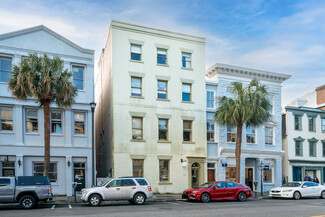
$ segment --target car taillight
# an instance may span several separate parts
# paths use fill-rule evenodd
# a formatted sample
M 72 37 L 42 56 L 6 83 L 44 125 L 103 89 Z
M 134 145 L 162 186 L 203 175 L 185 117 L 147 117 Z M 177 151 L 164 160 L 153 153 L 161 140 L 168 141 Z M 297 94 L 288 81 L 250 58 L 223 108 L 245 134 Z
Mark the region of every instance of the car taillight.
M 152 190 L 151 186 L 148 186 L 148 190 L 151 191 L 152 191 Z
M 48 188 L 48 193 L 51 193 L 51 188 Z

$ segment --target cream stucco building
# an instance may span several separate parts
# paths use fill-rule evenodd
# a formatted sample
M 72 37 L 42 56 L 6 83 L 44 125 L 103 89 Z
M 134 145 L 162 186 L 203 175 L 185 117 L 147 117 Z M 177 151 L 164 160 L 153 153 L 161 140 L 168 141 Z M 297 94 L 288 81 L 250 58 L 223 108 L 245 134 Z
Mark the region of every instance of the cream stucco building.
M 148 179 L 154 191 L 161 193 L 176 192 L 180 193 L 186 188 L 203 183 L 207 178 L 207 170 L 206 166 L 207 148 L 206 130 L 205 53 L 205 42 L 204 38 L 119 22 L 113 20 L 110 26 L 108 39 L 99 61 L 99 73 L 95 80 L 96 96 L 96 127 L 97 161 L 98 177 L 144 176 Z

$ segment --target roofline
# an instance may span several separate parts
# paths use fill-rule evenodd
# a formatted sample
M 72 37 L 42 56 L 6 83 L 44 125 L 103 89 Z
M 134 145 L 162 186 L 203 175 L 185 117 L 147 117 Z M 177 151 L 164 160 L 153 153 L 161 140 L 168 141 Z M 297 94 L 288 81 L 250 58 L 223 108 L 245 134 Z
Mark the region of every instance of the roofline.
M 186 39 L 202 43 L 205 43 L 206 41 L 207 40 L 203 37 L 175 32 L 161 29 L 144 26 L 130 23 L 122 22 L 123 21 L 112 20 L 110 25 L 110 29 L 112 27 L 117 27 L 135 30 L 138 30 L 135 28 L 138 28 L 146 32 L 154 33 L 167 36 L 177 38 Z
M 290 110 L 305 111 L 319 113 L 325 113 L 325 111 L 321 109 L 317 108 L 307 107 L 299 106 L 301 107 L 287 106 L 284 108 L 287 110 L 289 109 Z
M 83 48 L 66 38 L 43 25 L 38 25 L 40 26 L 36 26 L 20 30 L 3 34 L 0 35 L 0 40 L 1 40 L 18 36 L 23 35 L 29 33 L 35 32 L 41 30 L 43 30 L 47 32 L 57 38 L 63 41 L 64 41 L 71 46 L 83 53 L 94 54 L 95 52 L 94 50 L 88 49 Z
M 264 79 L 281 81 L 282 82 L 290 78 L 292 76 L 290 75 L 281 73 L 277 73 L 273 72 L 249 68 L 219 63 L 217 63 L 212 66 L 206 70 L 206 76 L 222 73 L 227 74 L 232 74 L 238 76 L 238 75 L 242 75 L 246 77 L 250 77 L 254 78 L 256 77 Z

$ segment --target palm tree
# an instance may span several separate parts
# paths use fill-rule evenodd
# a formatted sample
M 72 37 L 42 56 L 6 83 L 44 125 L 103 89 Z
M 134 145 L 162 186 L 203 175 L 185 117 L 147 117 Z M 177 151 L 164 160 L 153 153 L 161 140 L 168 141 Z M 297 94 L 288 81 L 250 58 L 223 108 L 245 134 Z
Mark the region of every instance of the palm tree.
M 9 89 L 15 98 L 22 100 L 32 99 L 42 107 L 44 108 L 44 176 L 48 176 L 50 161 L 50 105 L 53 101 L 60 107 L 65 107 L 70 106 L 74 103 L 74 99 L 77 93 L 77 90 L 70 81 L 71 74 L 68 70 L 64 70 L 64 62 L 60 58 L 56 56 L 51 59 L 45 54 L 39 57 L 36 53 L 28 55 L 28 58 L 23 58 L 19 64 L 13 66 L 12 75 L 8 82 Z
M 218 107 L 215 116 L 216 121 L 221 125 L 229 125 L 237 127 L 236 142 L 235 157 L 236 155 L 236 181 L 240 183 L 240 158 L 241 154 L 242 134 L 243 125 L 250 126 L 258 126 L 268 120 L 270 116 L 270 111 L 271 105 L 268 98 L 268 93 L 265 86 L 261 84 L 257 79 L 253 79 L 245 88 L 241 82 L 233 82 L 231 87 L 231 91 L 234 96 L 233 98 L 229 97 L 223 96 L 218 99 Z

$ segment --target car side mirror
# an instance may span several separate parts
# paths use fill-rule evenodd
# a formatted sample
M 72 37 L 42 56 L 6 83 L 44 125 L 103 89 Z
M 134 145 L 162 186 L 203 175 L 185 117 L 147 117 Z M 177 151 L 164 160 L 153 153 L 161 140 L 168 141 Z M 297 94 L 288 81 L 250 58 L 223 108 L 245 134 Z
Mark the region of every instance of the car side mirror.
M 109 183 L 107 186 L 106 184 L 106 188 L 109 188 L 110 187 Z
M 307 186 L 305 185 L 303 185 L 302 188 L 307 188 Z

